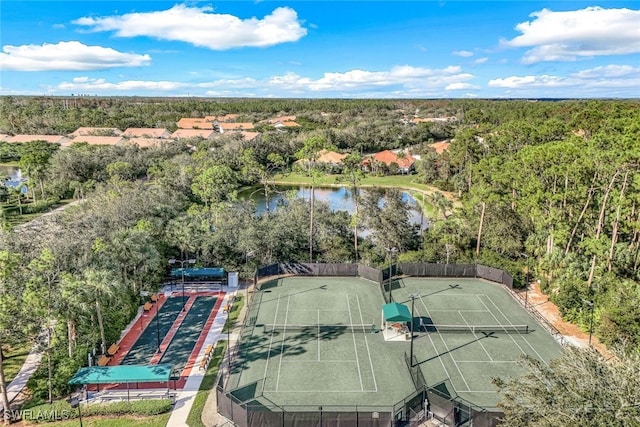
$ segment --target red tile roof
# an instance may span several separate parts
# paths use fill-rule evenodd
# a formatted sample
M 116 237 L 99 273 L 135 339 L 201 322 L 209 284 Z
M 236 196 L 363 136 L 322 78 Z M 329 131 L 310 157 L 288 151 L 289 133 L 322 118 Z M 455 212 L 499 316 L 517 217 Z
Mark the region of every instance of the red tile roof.
M 138 137 L 143 138 L 156 138 L 169 137 L 171 133 L 165 128 L 129 128 L 124 131 L 123 136 L 130 138 Z
M 409 155 L 408 154 L 401 158 L 395 153 L 389 150 L 385 150 L 375 154 L 371 157 L 376 161 L 384 163 L 389 167 L 392 163 L 396 163 L 400 168 L 410 168 L 415 162 L 415 158 Z
M 206 121 L 205 118 L 182 118 L 177 122 L 177 126 L 182 129 L 213 129 L 213 121 Z
M 326 163 L 341 164 L 343 159 L 348 156 L 346 154 L 338 153 L 334 151 L 323 150 L 318 153 L 318 157 L 317 162 L 320 163 Z
M 110 145 L 114 146 L 121 143 L 126 140 L 119 136 L 100 136 L 89 135 L 85 136 L 78 136 L 72 139 L 72 143 L 80 142 L 84 142 L 91 145 Z
M 107 135 L 111 136 L 116 135 L 121 135 L 122 131 L 116 128 L 96 127 L 80 127 L 73 132 L 69 135 L 73 137 L 82 136 L 88 136 L 92 135 L 96 136 Z
M 188 138 L 194 138 L 199 137 L 205 139 L 211 138 L 215 133 L 212 129 L 178 129 L 170 136 L 175 139 Z
M 442 141 L 434 143 L 428 145 L 433 148 L 436 152 L 437 154 L 441 154 L 445 151 L 448 151 L 450 144 L 448 141 Z
M 54 143 L 63 144 L 67 139 L 66 137 L 58 135 L 17 135 L 13 136 L 7 136 L 5 139 L 6 142 L 13 143 L 24 143 L 34 141 L 44 141 L 50 143 Z
M 231 123 L 221 122 L 223 123 L 218 123 L 219 130 L 222 134 L 226 131 L 233 131 L 250 130 L 254 129 L 253 123 L 247 123 L 249 122 L 241 123 Z

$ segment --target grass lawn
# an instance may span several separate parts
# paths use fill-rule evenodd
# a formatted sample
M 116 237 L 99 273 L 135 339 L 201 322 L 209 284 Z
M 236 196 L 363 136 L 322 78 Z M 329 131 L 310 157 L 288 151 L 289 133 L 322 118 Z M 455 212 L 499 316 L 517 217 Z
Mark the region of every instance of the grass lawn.
M 142 417 L 125 416 L 119 417 L 83 417 L 83 427 L 165 427 L 171 414 L 172 413 L 168 413 L 154 416 Z M 76 427 L 80 424 L 78 419 L 49 423 L 38 424 L 55 427 Z
M 221 340 L 217 344 L 213 352 L 211 360 L 197 394 L 190 412 L 187 418 L 187 425 L 191 427 L 205 427 L 201 419 L 205 403 L 209 394 L 215 386 L 216 380 L 218 373 L 219 367 L 224 357 L 227 345 L 227 341 Z
M 3 353 L 5 357 L 3 363 L 5 378 L 8 385 L 13 380 L 19 371 L 27 357 L 30 351 L 30 345 L 26 344 L 8 348 L 8 350 L 5 348 Z

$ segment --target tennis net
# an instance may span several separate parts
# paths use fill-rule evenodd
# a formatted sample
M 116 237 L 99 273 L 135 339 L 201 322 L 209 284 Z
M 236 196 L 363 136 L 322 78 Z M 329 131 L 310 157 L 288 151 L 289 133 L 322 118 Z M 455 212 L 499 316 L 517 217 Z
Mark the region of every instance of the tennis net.
M 368 324 L 310 324 L 306 325 L 300 324 L 265 324 L 263 325 L 265 333 L 276 332 L 303 332 L 319 334 L 320 333 L 370 333 L 375 330 L 374 323 Z
M 456 332 L 487 333 L 501 333 L 524 334 L 529 333 L 529 325 L 511 325 L 513 324 L 505 325 L 448 325 L 426 324 L 421 324 L 420 327 L 421 331 L 426 332 L 436 332 L 441 333 Z

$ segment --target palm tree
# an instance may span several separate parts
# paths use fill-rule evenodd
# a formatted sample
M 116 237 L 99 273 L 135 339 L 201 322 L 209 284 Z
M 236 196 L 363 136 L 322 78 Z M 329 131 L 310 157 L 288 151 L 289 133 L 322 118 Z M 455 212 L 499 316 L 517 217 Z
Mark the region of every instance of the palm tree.
M 438 211 L 442 216 L 445 221 L 447 218 L 447 212 L 449 212 L 453 206 L 452 202 L 444 196 L 444 194 L 438 191 L 436 191 L 429 195 L 429 201 Z
M 83 276 L 83 291 L 86 301 L 91 304 L 95 304 L 95 309 L 99 327 L 103 354 L 106 351 L 107 347 L 102 310 L 102 305 L 104 301 L 117 297 L 119 293 L 119 283 L 113 279 L 113 273 L 106 270 L 99 270 L 89 269 L 84 271 Z

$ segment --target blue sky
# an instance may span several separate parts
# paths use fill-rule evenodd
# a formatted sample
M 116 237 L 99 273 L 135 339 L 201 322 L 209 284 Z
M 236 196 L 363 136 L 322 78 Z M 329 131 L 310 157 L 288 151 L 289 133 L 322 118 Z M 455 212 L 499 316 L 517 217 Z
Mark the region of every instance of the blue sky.
M 562 2 L 512 1 L 194 1 L 25 1 L 1 0 L 0 5 L 0 95 L 198 96 L 205 97 L 387 98 L 481 98 L 640 97 L 640 1 Z

